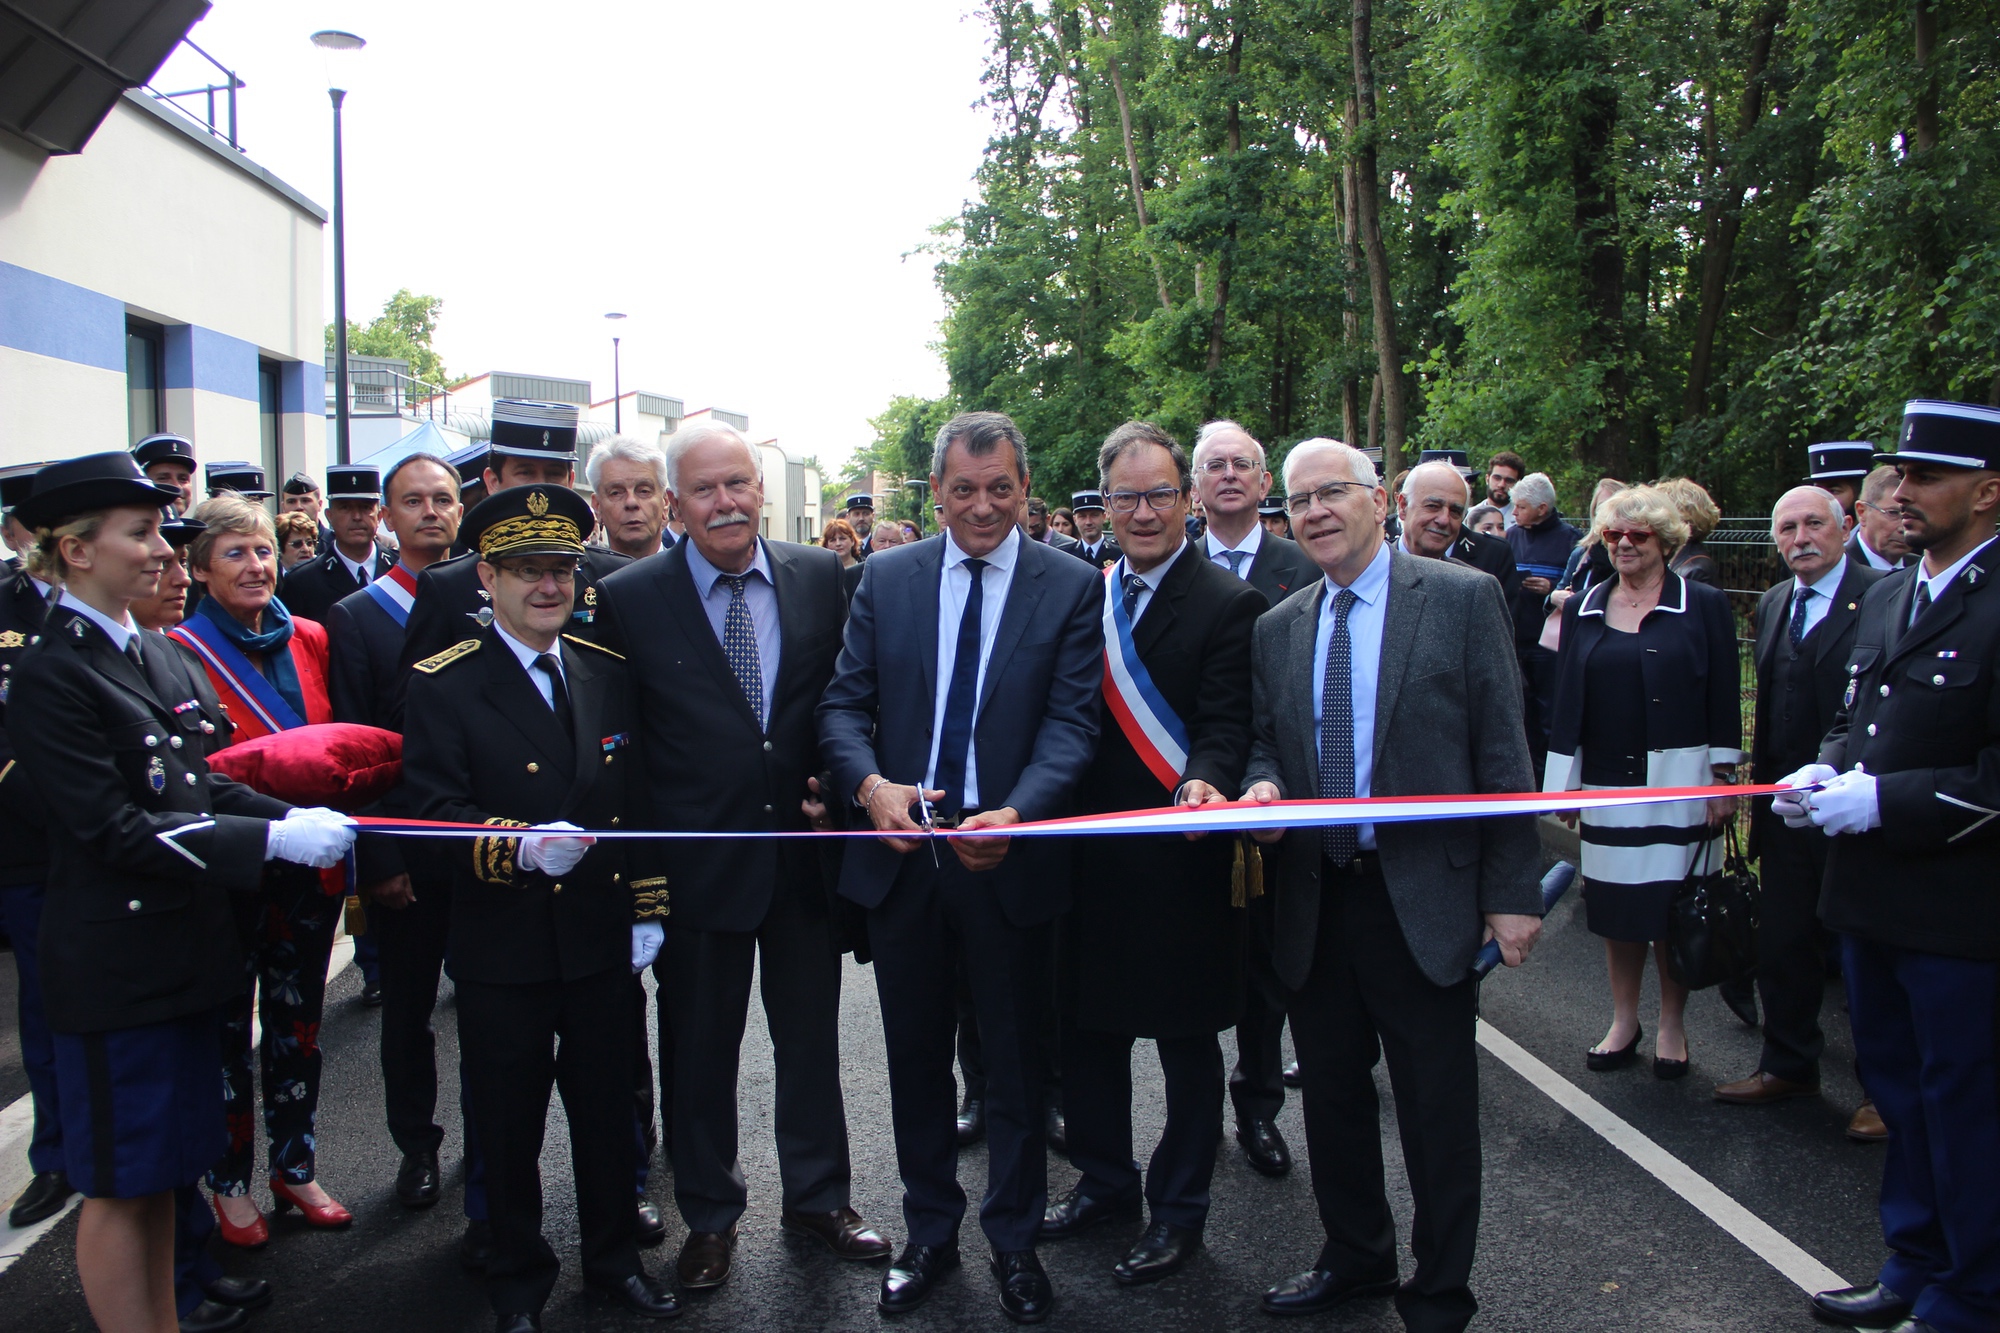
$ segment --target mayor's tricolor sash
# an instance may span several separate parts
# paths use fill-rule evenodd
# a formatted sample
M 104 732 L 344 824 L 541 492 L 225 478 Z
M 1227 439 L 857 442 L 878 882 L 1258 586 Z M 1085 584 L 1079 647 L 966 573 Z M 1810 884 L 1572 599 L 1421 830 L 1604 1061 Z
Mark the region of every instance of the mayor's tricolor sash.
M 365 588 L 367 593 L 395 623 L 398 627 L 406 627 L 417 589 L 416 576 L 399 562 Z
M 1189 742 L 1186 727 L 1153 682 L 1133 643 L 1131 621 L 1125 610 L 1121 575 L 1126 563 L 1122 559 L 1105 570 L 1104 649 L 1105 669 L 1104 694 L 1109 711 L 1147 769 L 1171 792 L 1177 789 L 1187 762 Z
M 223 636 L 221 630 L 203 615 L 193 615 L 165 632 L 198 654 L 218 684 L 218 691 L 225 706 L 240 705 L 249 715 L 255 717 L 269 733 L 302 726 L 305 722 L 241 650 Z

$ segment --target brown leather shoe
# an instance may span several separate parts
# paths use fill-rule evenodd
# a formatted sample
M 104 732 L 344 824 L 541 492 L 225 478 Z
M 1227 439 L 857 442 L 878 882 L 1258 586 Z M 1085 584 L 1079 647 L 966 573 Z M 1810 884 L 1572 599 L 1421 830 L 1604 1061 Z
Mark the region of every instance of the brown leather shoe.
M 721 1286 L 729 1277 L 737 1233 L 733 1225 L 726 1233 L 691 1232 L 683 1244 L 676 1265 L 678 1277 L 682 1288 L 692 1290 L 710 1289 Z
M 1818 1084 L 1784 1079 L 1760 1070 L 1749 1077 L 1718 1085 L 1714 1088 L 1714 1100 L 1726 1103 L 1746 1105 L 1761 1105 L 1789 1099 L 1818 1096 L 1820 1089 Z
M 840 1259 L 864 1262 L 877 1262 L 891 1258 L 892 1249 L 888 1241 L 865 1222 L 852 1207 L 843 1207 L 825 1213 L 803 1213 L 786 1209 L 782 1215 L 781 1224 L 784 1231 L 820 1240 Z
M 1873 1143 L 1885 1141 L 1890 1136 L 1885 1124 L 1871 1099 L 1866 1099 L 1853 1115 L 1845 1131 L 1850 1140 L 1863 1143 Z

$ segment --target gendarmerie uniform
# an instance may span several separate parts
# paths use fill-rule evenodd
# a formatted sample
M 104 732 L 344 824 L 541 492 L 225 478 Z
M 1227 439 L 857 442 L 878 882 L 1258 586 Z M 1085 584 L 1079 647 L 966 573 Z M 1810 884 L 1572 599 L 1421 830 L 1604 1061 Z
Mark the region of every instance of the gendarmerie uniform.
M 215 725 L 202 715 L 200 673 L 171 641 L 145 630 L 125 636 L 140 648 L 136 664 L 103 617 L 66 595 L 10 676 L 9 733 L 29 778 L 47 798 L 50 866 L 41 937 L 42 983 L 55 1039 L 66 1168 L 71 1184 L 90 1197 L 140 1197 L 192 1184 L 227 1146 L 218 1069 L 216 1011 L 241 985 L 243 963 L 230 894 L 255 890 L 264 872 L 268 824 L 290 808 L 208 771 L 203 751 Z M 144 481 L 128 453 L 91 456 L 43 469 L 30 502 L 42 524 L 122 504 L 170 503 L 172 493 Z
M 1808 482 L 1828 490 L 1837 485 L 1851 486 L 1857 496 L 1867 475 L 1875 465 L 1875 446 L 1865 441 L 1825 441 L 1808 445 Z
M 311 495 L 320 493 L 320 487 L 306 473 L 298 472 L 286 480 L 281 487 L 281 494 L 286 497 Z M 333 532 L 323 519 L 317 522 L 315 553 L 319 557 L 328 554 L 333 548 Z
M 459 1011 L 461 1049 L 484 1157 L 494 1252 L 486 1273 L 492 1306 L 501 1316 L 538 1313 L 552 1291 L 560 1264 L 543 1236 L 539 1163 L 551 1087 L 560 1087 L 569 1122 L 586 1284 L 610 1289 L 642 1274 L 635 1241 L 631 942 L 635 921 L 666 916 L 661 844 L 600 840 L 571 871 L 555 876 L 518 864 L 519 838 L 498 833 L 450 844 L 454 867 L 449 946 Z M 557 640 L 560 682 L 525 662 L 497 622 L 415 666 L 406 721 L 405 779 L 421 817 L 515 828 L 564 820 L 588 829 L 633 828 L 644 819 L 633 687 L 622 658 L 575 635 Z M 531 554 L 580 556 L 593 521 L 586 501 L 563 486 L 527 486 L 495 493 L 466 516 L 464 532 L 488 560 Z
M 141 439 L 132 447 L 132 454 L 143 473 L 157 463 L 174 462 L 186 466 L 192 475 L 197 466 L 193 444 L 187 438 L 171 433 L 158 433 Z M 192 507 L 192 496 L 178 492 L 172 506 L 178 514 L 186 514 Z
M 247 499 L 259 501 L 271 499 L 274 493 L 266 486 L 266 474 L 261 466 L 243 461 L 221 461 L 206 465 L 204 477 L 210 496 L 225 493 L 235 493 Z
M 1933 579 L 1923 564 L 1884 576 L 1862 598 L 1841 711 L 1819 752 L 1820 763 L 1874 775 L 1879 828 L 1832 837 L 1819 911 L 1826 926 L 1844 936 L 1844 965 L 1853 1033 L 1864 1082 L 1888 1129 L 1880 1212 L 1890 1256 L 1878 1276 L 1927 1326 L 1949 1333 L 2000 1328 L 2000 890 L 2000 541 L 1990 540 Z M 2000 470 L 2000 410 L 1919 400 L 1906 406 L 1898 452 L 1876 461 Z
M 1075 554 L 1098 569 L 1107 568 L 1122 557 L 1122 552 L 1108 527 L 1101 531 L 1098 542 L 1094 546 L 1080 537 Z M 1071 506 L 1073 513 L 1095 511 L 1101 514 L 1105 511 L 1102 493 L 1096 490 L 1073 492 Z
M 385 574 L 394 563 L 393 556 L 372 547 L 366 559 L 357 565 L 329 541 L 316 558 L 302 563 L 283 575 L 278 594 L 292 614 L 325 624 L 332 607 L 343 598 L 361 590 Z M 328 503 L 341 500 L 381 501 L 380 472 L 369 465 L 338 465 L 328 468 L 327 487 Z

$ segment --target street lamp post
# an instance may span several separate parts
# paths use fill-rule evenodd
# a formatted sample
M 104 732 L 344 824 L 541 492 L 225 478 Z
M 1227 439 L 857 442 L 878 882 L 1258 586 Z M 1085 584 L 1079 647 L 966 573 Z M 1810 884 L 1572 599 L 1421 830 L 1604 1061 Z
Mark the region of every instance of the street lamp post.
M 614 355 L 614 433 L 622 434 L 622 390 L 620 378 L 620 363 L 619 359 L 620 339 L 615 333 L 613 337 Z M 609 312 L 603 317 L 609 321 L 621 321 L 627 318 L 626 314 L 619 312 Z
M 323 30 L 312 34 L 312 43 L 329 53 L 329 93 L 333 111 L 333 156 L 334 297 L 336 402 L 336 429 L 334 461 L 343 465 L 350 462 L 350 385 L 347 332 L 344 248 L 344 204 L 342 110 L 346 90 L 336 85 L 333 76 L 331 53 L 358 50 L 366 43 L 356 34 L 337 30 Z

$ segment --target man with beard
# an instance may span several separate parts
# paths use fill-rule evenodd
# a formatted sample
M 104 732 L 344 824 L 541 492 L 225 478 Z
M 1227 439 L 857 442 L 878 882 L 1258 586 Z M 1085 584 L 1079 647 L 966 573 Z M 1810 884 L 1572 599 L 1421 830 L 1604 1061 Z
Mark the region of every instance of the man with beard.
M 1489 491 L 1484 502 L 1499 510 L 1504 517 L 1506 526 L 1510 528 L 1515 525 L 1512 490 L 1527 472 L 1525 461 L 1513 451 L 1500 451 L 1489 460 L 1486 482 Z

